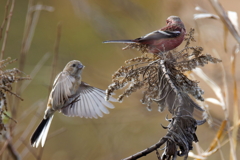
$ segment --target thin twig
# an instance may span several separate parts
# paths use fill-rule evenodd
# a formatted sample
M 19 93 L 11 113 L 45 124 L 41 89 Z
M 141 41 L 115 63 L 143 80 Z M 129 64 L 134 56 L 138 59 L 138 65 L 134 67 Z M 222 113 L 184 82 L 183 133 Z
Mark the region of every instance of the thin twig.
M 239 51 L 239 46 L 240 44 L 239 44 L 235 47 L 237 47 L 233 52 L 233 53 L 231 57 L 231 71 L 233 82 L 233 105 L 234 109 L 232 110 L 234 111 L 233 114 L 233 125 L 234 127 L 232 132 L 233 142 L 233 147 L 235 151 L 236 154 L 237 144 L 238 143 L 237 141 L 238 131 L 239 127 L 237 123 L 239 119 L 239 113 L 238 109 L 239 111 L 238 98 L 238 93 L 237 84 L 235 68 L 236 68 L 236 57 Z
M 28 36 L 30 25 L 31 27 L 31 18 L 30 14 L 29 9 L 32 5 L 33 0 L 29 0 L 27 16 L 26 17 L 26 21 L 25 25 L 23 38 L 22 43 L 19 59 L 19 70 L 24 71 L 23 68 L 24 70 L 24 65 L 26 56 L 24 52 L 23 52 L 25 44 L 25 42 Z M 12 109 L 11 111 L 13 118 L 16 118 L 17 110 L 18 107 L 20 102 L 18 101 L 20 100 L 14 97 L 11 101 L 12 101 Z M 16 86 L 16 93 L 20 95 L 21 93 L 20 94 L 22 82 L 19 82 Z M 12 128 L 11 125 L 10 128 Z
M 42 67 L 47 60 L 49 59 L 50 55 L 50 54 L 48 51 L 35 66 L 31 73 L 30 72 L 30 77 L 33 79 Z M 21 93 L 25 90 L 32 81 L 26 81 L 22 84 L 21 89 Z
M 3 154 L 8 144 L 8 143 L 7 139 L 2 146 L 1 150 L 0 151 L 0 156 Z
M 42 109 L 46 109 L 44 107 L 40 107 L 44 105 L 45 105 L 46 101 L 45 99 L 40 99 L 34 103 L 26 109 L 24 110 L 20 116 L 19 118 L 18 116 L 18 119 L 19 123 L 25 119 L 26 117 L 27 119 L 27 116 L 31 115 L 32 117 L 31 112 L 32 112 L 36 110 L 36 108 L 42 108 L 40 112 L 44 110 Z
M 222 147 L 220 141 L 216 141 L 218 142 L 218 147 L 217 147 L 221 157 L 221 160 L 224 160 L 223 151 L 222 153 L 222 148 L 223 144 Z
M 212 142 L 208 150 L 208 152 L 212 151 L 215 147 L 216 149 L 217 144 L 219 140 L 220 139 L 221 139 L 224 129 L 226 125 L 226 121 L 223 121 L 216 135 L 216 136 Z
M 10 135 L 7 133 L 6 133 L 5 137 L 8 142 L 7 147 L 7 148 L 12 156 L 14 160 L 21 160 L 21 158 L 18 152 L 14 146 L 13 146 Z
M 25 140 L 30 133 L 36 125 L 37 120 L 39 120 L 39 117 L 35 116 L 34 116 L 25 128 L 25 130 L 21 133 L 20 138 L 24 140 Z M 42 101 L 38 101 L 37 104 L 28 108 L 34 108 L 38 107 L 37 111 L 35 111 L 36 113 L 41 112 L 43 111 L 44 107 L 40 107 L 45 103 Z M 17 140 L 19 141 L 14 142 L 16 143 L 14 144 L 17 149 L 21 146 L 21 141 Z M 35 115 L 33 114 L 35 113 L 31 114 L 31 115 Z
M 240 37 L 237 31 L 232 23 L 229 18 L 226 12 L 222 6 L 218 1 L 219 0 L 209 0 L 209 1 L 214 9 L 217 13 L 220 18 L 224 24 L 225 25 L 226 25 L 228 29 L 233 36 L 236 40 L 238 43 L 239 45 L 240 43 Z
M 50 134 L 49 135 L 47 139 L 50 139 L 60 134 L 61 134 L 66 131 L 66 128 L 61 128 L 55 131 Z
M 226 27 L 227 27 L 230 32 L 239 44 L 240 44 L 240 37 L 237 31 L 232 23 L 229 18 L 226 12 L 222 6 L 219 2 L 218 0 L 209 0 L 209 1 Z M 224 86 L 226 97 L 225 95 L 226 106 L 226 110 L 224 111 L 225 115 L 225 120 L 227 120 L 228 135 L 230 143 L 230 159 L 232 159 L 237 160 L 235 146 L 234 140 L 230 131 L 231 125 L 230 126 L 229 115 L 229 107 L 228 102 L 229 104 L 228 93 L 229 93 L 227 88 L 228 88 L 226 81 L 226 78 L 224 78 Z M 223 69 L 223 73 L 225 74 L 224 67 Z M 226 77 L 226 75 L 223 76 Z
M 32 148 L 34 147 L 30 146 L 27 142 L 25 142 L 23 138 L 20 138 L 20 140 L 27 148 L 33 155 L 37 160 L 38 158 L 36 151 Z M 22 153 L 21 155 L 23 155 Z M 23 156 L 22 157 L 23 159 Z
M 4 90 L 12 94 L 16 97 L 22 101 L 24 100 L 17 94 L 6 88 L 3 88 Z
M 124 159 L 122 160 L 133 160 L 138 159 L 144 156 L 145 156 L 161 147 L 166 141 L 165 137 L 164 139 L 163 137 L 159 142 L 146 149 L 135 154 Z
M 4 115 L 9 119 L 15 122 L 16 123 L 18 122 L 11 117 L 10 116 L 3 112 Z
M 52 64 L 52 73 L 50 81 L 50 84 L 52 84 L 55 76 L 56 76 L 56 70 L 58 59 L 59 50 L 59 46 L 61 35 L 61 30 L 62 26 L 60 22 L 59 22 L 57 26 L 57 35 L 56 40 L 54 46 L 54 56 Z M 51 91 L 52 87 L 53 86 L 49 85 L 49 94 Z
M 30 48 L 34 34 L 38 21 L 40 16 L 41 10 L 33 10 L 31 14 L 31 10 L 29 11 L 31 16 L 32 16 L 31 19 L 31 25 L 29 27 L 28 33 L 26 38 L 25 40 L 24 47 L 22 51 L 23 52 L 26 54 L 27 54 Z M 39 5 L 41 4 L 36 4 Z
M 5 7 L 4 19 L 1 26 L 0 31 L 0 41 L 2 38 L 3 29 L 5 26 L 6 21 L 7 23 L 8 17 L 8 11 L 10 0 L 8 0 Z
M 34 33 L 39 17 L 41 10 L 38 10 L 34 12 L 31 9 L 31 8 L 33 4 L 33 0 L 29 0 L 28 11 L 26 18 L 26 22 L 24 32 L 24 36 L 22 42 L 22 43 L 19 60 L 19 70 L 24 71 L 25 63 L 26 59 L 26 55 L 28 52 L 31 45 L 32 40 Z M 15 118 L 16 117 L 19 104 L 19 100 L 14 98 L 12 112 L 13 118 Z M 16 87 L 16 95 L 17 93 L 20 97 L 21 95 L 21 90 L 22 82 L 19 82 L 17 86 Z
M 12 0 L 12 3 L 10 11 L 8 17 L 7 25 L 6 28 L 4 38 L 2 45 L 1 55 L 0 56 L 0 60 L 2 60 L 4 56 L 4 53 L 6 45 L 8 34 L 10 26 L 12 16 L 15 2 L 15 0 Z
M 222 63 L 221 65 L 223 76 L 224 89 L 225 97 L 226 110 L 224 110 L 225 118 L 226 122 L 227 120 L 228 135 L 230 143 L 230 159 L 232 159 L 237 160 L 236 153 L 234 149 L 235 148 L 234 141 L 232 135 L 230 131 L 231 126 L 229 118 L 229 96 L 226 73 L 225 69 Z M 219 0 L 209 0 L 212 6 L 218 14 L 223 23 L 225 24 L 230 32 L 239 44 L 240 42 L 240 37 L 237 32 L 232 23 L 228 17 L 226 13 L 226 12 L 222 6 L 218 1 Z

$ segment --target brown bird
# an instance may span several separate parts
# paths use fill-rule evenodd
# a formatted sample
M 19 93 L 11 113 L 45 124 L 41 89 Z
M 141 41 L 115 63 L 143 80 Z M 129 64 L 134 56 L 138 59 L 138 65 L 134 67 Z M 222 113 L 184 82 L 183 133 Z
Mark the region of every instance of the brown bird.
M 137 38 L 133 40 L 112 40 L 102 42 L 104 43 L 128 43 L 126 44 L 136 43 L 144 45 L 147 45 L 148 52 L 152 53 L 157 54 L 171 50 L 175 48 L 181 44 L 183 42 L 186 31 L 183 23 L 179 17 L 175 16 L 171 16 L 166 19 L 167 24 L 166 26 L 158 30 L 154 31 L 139 38 Z
M 59 73 L 55 79 L 48 101 L 47 105 L 47 109 L 45 110 L 45 114 L 43 119 L 33 134 L 30 140 L 32 146 L 37 148 L 40 142 L 42 147 L 43 147 L 45 143 L 50 125 L 54 115 L 55 111 L 60 111 L 65 115 L 71 117 L 77 116 L 83 118 L 81 117 L 90 118 L 95 118 L 102 117 L 103 113 L 108 114 L 109 112 L 106 107 L 111 108 L 115 107 L 109 102 L 105 100 L 105 91 L 91 86 L 84 82 L 82 80 L 81 74 L 84 67 L 81 62 L 77 60 L 73 60 L 68 63 L 65 67 L 62 72 Z M 116 102 L 116 99 L 111 97 L 110 101 Z

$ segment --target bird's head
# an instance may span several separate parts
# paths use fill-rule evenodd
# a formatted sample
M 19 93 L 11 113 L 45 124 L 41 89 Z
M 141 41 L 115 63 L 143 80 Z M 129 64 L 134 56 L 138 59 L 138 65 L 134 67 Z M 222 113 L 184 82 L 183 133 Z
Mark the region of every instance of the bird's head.
M 68 62 L 63 71 L 67 71 L 70 75 L 75 76 L 80 76 L 83 69 L 85 67 L 80 61 L 76 60 L 71 60 L 73 61 Z
M 171 16 L 169 17 L 168 17 L 166 21 L 167 23 L 167 25 L 177 25 L 184 29 L 185 29 L 184 25 L 180 18 L 177 16 Z

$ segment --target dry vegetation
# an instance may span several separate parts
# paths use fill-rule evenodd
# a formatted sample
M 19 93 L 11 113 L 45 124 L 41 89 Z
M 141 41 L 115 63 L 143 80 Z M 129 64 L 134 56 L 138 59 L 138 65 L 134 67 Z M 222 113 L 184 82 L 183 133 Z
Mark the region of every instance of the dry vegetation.
M 5 7 L 5 11 L 4 18 L 0 30 L 0 41 L 3 40 L 2 45 L 1 53 L 0 70 L 0 139 L 2 144 L 0 144 L 0 157 L 4 159 L 9 159 L 9 158 L 18 160 L 22 159 L 30 150 L 37 159 L 41 159 L 41 153 L 36 155 L 35 151 L 31 150 L 27 140 L 26 139 L 27 135 L 31 132 L 31 128 L 35 126 L 36 120 L 32 119 L 33 124 L 31 123 L 27 126 L 26 132 L 23 132 L 20 139 L 21 143 L 25 145 L 25 148 L 20 154 L 17 148 L 20 146 L 19 141 L 13 144 L 13 139 L 17 132 L 18 119 L 21 119 L 28 115 L 33 111 L 31 106 L 26 112 L 22 112 L 19 107 L 20 101 L 24 101 L 21 95 L 24 90 L 29 84 L 31 82 L 23 81 L 26 83 L 22 83 L 23 80 L 32 80 L 29 76 L 34 77 L 43 65 L 48 58 L 49 54 L 44 55 L 43 57 L 35 67 L 32 72 L 30 76 L 25 74 L 22 70 L 24 70 L 26 55 L 27 54 L 31 44 L 34 31 L 41 10 L 47 10 L 51 12 L 52 8 L 46 6 L 40 5 L 34 5 L 32 1 L 29 1 L 28 12 L 26 19 L 25 29 L 20 54 L 19 67 L 11 69 L 5 69 L 11 64 L 17 61 L 17 59 L 13 59 L 12 61 L 10 57 L 4 59 L 5 50 L 7 43 L 9 30 L 11 22 L 11 18 L 14 12 L 15 0 L 7 0 Z M 10 157 L 5 155 L 9 155 L 6 153 L 10 153 Z M 22 115 L 18 116 L 19 111 Z M 43 102 L 39 101 L 37 105 Z M 14 82 L 16 85 L 14 86 Z
M 166 135 L 155 145 L 145 150 L 125 159 L 136 159 L 146 155 L 159 148 L 165 143 L 164 151 L 160 159 L 175 159 L 179 156 L 183 156 L 187 159 L 189 151 L 193 149 L 192 142 L 199 142 L 196 133 L 197 126 L 203 124 L 206 120 L 195 120 L 193 117 L 194 108 L 199 110 L 204 111 L 199 105 L 195 103 L 189 95 L 193 97 L 197 100 L 204 101 L 202 94 L 205 92 L 198 86 L 198 82 L 189 79 L 185 74 L 186 71 L 190 71 L 198 67 L 202 67 L 209 62 L 217 63 L 222 61 L 208 54 L 204 54 L 202 47 L 194 46 L 196 47 L 190 46 L 190 42 L 195 41 L 194 36 L 194 29 L 191 29 L 185 40 L 186 42 L 185 48 L 179 51 L 176 50 L 165 52 L 159 55 L 145 54 L 142 56 L 125 61 L 126 64 L 134 63 L 126 66 L 121 66 L 113 75 L 113 84 L 109 85 L 107 92 L 107 100 L 114 91 L 125 88 L 127 85 L 127 89 L 118 97 L 118 101 L 122 102 L 124 97 L 128 97 L 134 92 L 142 88 L 144 90 L 141 102 L 147 105 L 148 110 L 151 110 L 151 103 L 156 102 L 161 113 L 166 107 L 172 115 L 172 119 L 165 119 L 170 122 L 168 126 L 163 128 L 168 130 Z M 127 47 L 137 49 L 143 53 L 146 51 L 147 45 L 131 44 Z
M 221 20 L 225 27 L 225 33 L 230 32 L 237 41 L 236 46 L 232 54 L 231 67 L 230 71 L 226 70 L 223 65 L 225 61 L 221 62 L 220 58 L 215 58 L 210 54 L 204 53 L 203 47 L 196 46 L 192 46 L 194 39 L 194 30 L 191 29 L 186 39 L 184 48 L 167 52 L 158 56 L 146 53 L 146 46 L 135 44 L 129 45 L 123 49 L 136 49 L 143 53 L 141 57 L 137 57 L 126 61 L 126 65 L 119 68 L 113 75 L 113 83 L 107 88 L 107 97 L 117 90 L 124 89 L 123 93 L 118 98 L 119 102 L 122 102 L 124 98 L 129 96 L 140 89 L 144 90 L 143 96 L 141 101 L 150 111 L 153 103 L 157 104 L 160 112 L 167 108 L 172 115 L 171 119 L 165 118 L 169 122 L 168 126 L 161 126 L 167 130 L 165 137 L 160 137 L 160 141 L 150 147 L 131 156 L 125 159 L 136 159 L 145 156 L 154 151 L 158 159 L 175 159 L 179 156 L 190 157 L 197 159 L 209 159 L 207 158 L 218 151 L 222 155 L 221 147 L 229 143 L 228 159 L 237 160 L 238 130 L 240 124 L 239 115 L 238 94 L 235 69 L 236 67 L 236 57 L 239 52 L 240 37 L 236 29 L 237 26 L 228 17 L 226 12 L 216 0 L 208 0 L 215 10 L 217 14 L 207 13 L 195 15 L 196 22 L 200 18 L 212 18 Z M 0 41 L 2 42 L 0 68 L 0 158 L 4 159 L 24 159 L 27 155 L 32 154 L 35 159 L 42 159 L 43 149 L 38 152 L 32 149 L 29 145 L 27 137 L 31 134 L 32 129 L 36 126 L 37 118 L 33 118 L 21 135 L 18 141 L 11 141 L 17 133 L 17 122 L 21 122 L 21 118 L 32 113 L 36 107 L 31 107 L 24 112 L 20 112 L 19 102 L 22 100 L 22 94 L 30 82 L 21 80 L 28 80 L 34 77 L 49 57 L 49 53 L 46 53 L 33 70 L 28 77 L 24 72 L 26 58 L 32 41 L 33 36 L 38 20 L 40 12 L 44 10 L 51 12 L 53 8 L 39 4 L 35 4 L 30 0 L 26 17 L 26 21 L 20 54 L 19 67 L 11 69 L 6 69 L 9 65 L 17 60 L 5 57 L 5 47 L 12 44 L 7 41 L 11 18 L 14 13 L 15 0 L 7 0 L 4 12 L 5 14 L 0 30 Z M 192 151 L 194 142 L 198 142 L 197 131 L 197 127 L 205 122 L 208 118 L 208 108 L 200 105 L 197 101 L 204 101 L 203 95 L 204 91 L 198 86 L 199 82 L 188 77 L 195 75 L 193 73 L 208 84 L 215 94 L 216 98 L 205 98 L 205 101 L 220 106 L 225 116 L 222 121 L 214 139 L 209 144 L 209 148 L 205 150 L 198 149 L 195 154 Z M 204 67 L 208 62 L 221 64 L 224 85 L 223 89 L 220 87 L 198 67 Z M 56 67 L 60 37 L 61 25 L 58 25 L 57 32 L 57 39 L 55 45 L 55 54 L 52 68 Z M 194 108 L 204 113 L 204 120 L 196 120 L 193 115 Z M 234 83 L 233 90 L 233 97 L 229 97 L 229 93 L 227 80 L 231 78 Z M 109 35 L 107 27 L 103 26 L 97 28 Z M 43 105 L 44 100 L 40 100 L 33 106 L 41 106 L 39 111 Z M 229 115 L 229 108 L 233 107 L 233 121 Z M 60 129 L 48 137 L 54 136 L 64 131 Z M 226 34 L 224 34 L 224 46 L 226 49 L 227 41 Z M 164 150 L 161 156 L 158 151 L 165 144 Z M 201 141 L 195 144 L 195 148 L 201 148 Z M 231 77 L 226 77 L 226 72 L 231 72 Z M 86 17 L 89 18 L 91 14 L 86 11 Z M 20 145 L 24 145 L 24 149 L 19 150 Z M 202 8 L 197 8 L 198 10 L 206 12 Z M 221 57 L 220 54 L 216 53 L 217 57 Z M 15 88 L 12 85 L 17 82 Z M 53 70 L 52 79 L 55 74 Z M 196 28 L 198 32 L 200 28 Z M 230 102 L 234 103 L 230 106 Z M 3 12 L 3 6 L 1 8 Z

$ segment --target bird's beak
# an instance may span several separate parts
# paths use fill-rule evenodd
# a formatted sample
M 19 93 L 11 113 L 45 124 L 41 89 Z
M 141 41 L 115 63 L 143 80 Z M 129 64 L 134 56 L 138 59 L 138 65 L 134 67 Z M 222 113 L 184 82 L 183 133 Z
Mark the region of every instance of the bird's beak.
M 79 64 L 78 67 L 78 69 L 83 69 L 85 66 L 81 64 Z

